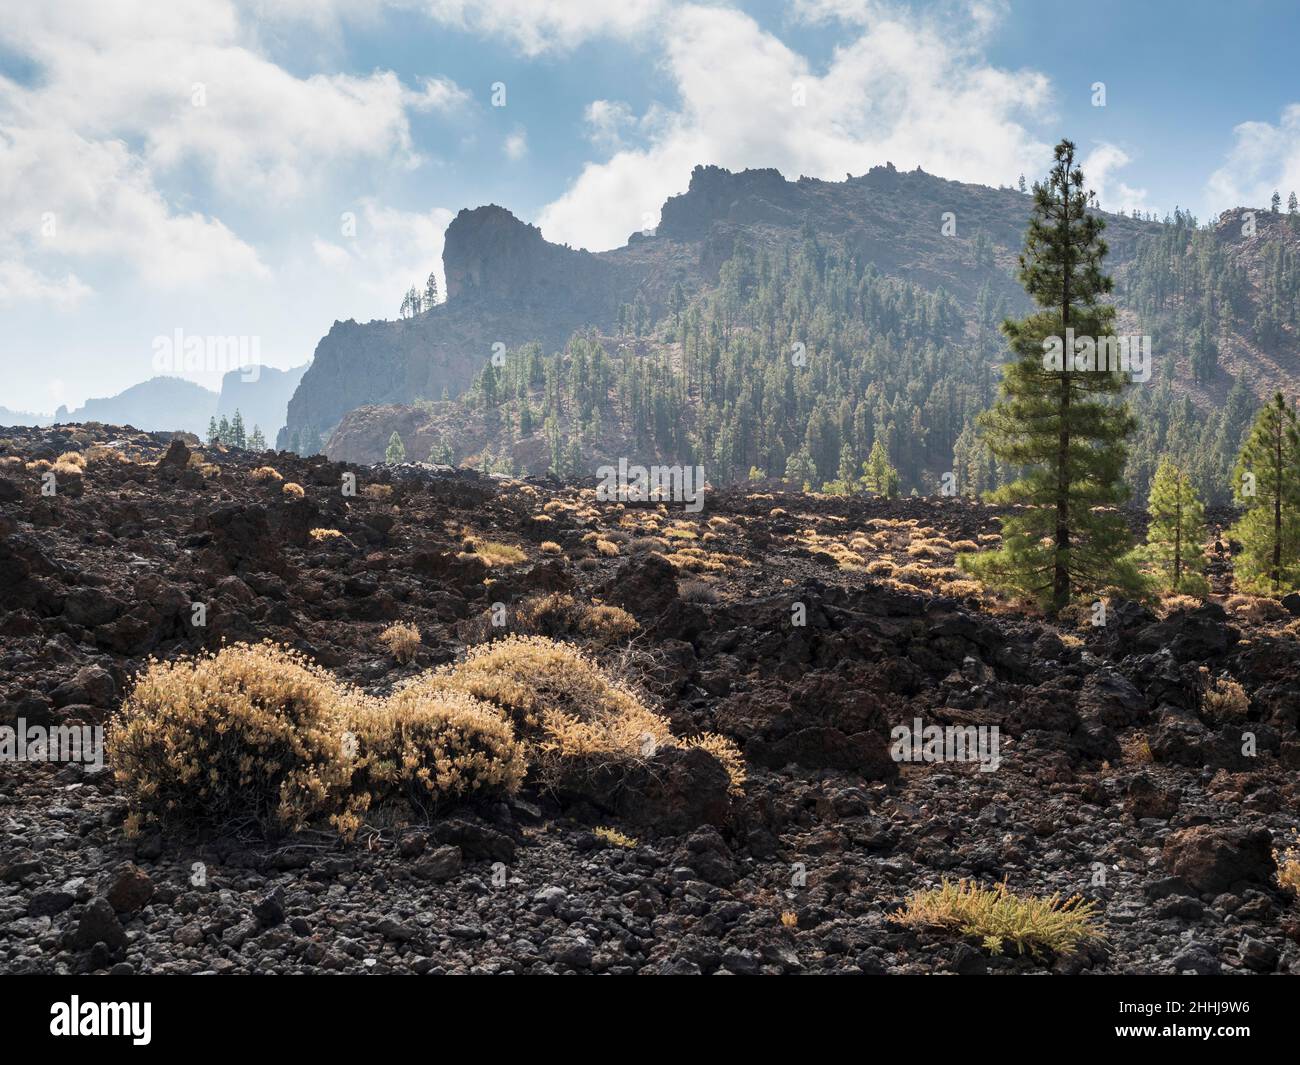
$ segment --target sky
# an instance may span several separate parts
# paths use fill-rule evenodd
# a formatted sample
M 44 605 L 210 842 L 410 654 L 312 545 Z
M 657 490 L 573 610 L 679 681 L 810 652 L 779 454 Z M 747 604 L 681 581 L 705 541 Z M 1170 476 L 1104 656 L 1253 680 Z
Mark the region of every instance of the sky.
M 989 0 L 731 0 L 9 0 L 0 27 L 0 406 L 43 413 L 114 393 L 160 372 L 176 372 L 214 388 L 230 354 L 185 367 L 176 341 L 234 336 L 266 366 L 302 365 L 335 319 L 395 318 L 406 288 L 441 270 L 443 231 L 459 209 L 495 202 L 541 228 L 547 239 L 597 251 L 621 245 L 633 231 L 653 226 L 664 198 L 684 191 L 696 163 L 841 179 L 882 163 L 995 186 L 1042 175 L 1062 135 L 1078 143 L 1088 181 L 1106 209 L 1191 210 L 1204 221 L 1233 206 L 1266 206 L 1273 190 L 1300 190 L 1300 83 L 1293 75 L 1300 6 L 1289 2 Z

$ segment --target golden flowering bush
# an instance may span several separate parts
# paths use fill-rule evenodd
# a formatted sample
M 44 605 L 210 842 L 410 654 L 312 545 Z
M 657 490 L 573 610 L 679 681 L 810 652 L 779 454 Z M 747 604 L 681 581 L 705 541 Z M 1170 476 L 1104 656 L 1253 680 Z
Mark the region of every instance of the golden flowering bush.
M 347 834 L 365 800 L 349 796 L 352 765 L 344 750 L 345 719 L 356 694 L 295 652 L 272 644 L 240 644 L 194 658 L 169 662 L 151 661 L 110 723 L 106 740 L 108 757 L 131 808 L 131 827 L 145 820 L 175 820 L 217 826 L 255 824 L 265 831 L 297 828 L 326 815 Z
M 506 795 L 517 793 L 528 770 L 525 748 L 515 737 L 513 726 L 492 707 L 462 692 L 406 689 L 386 701 L 369 700 L 356 705 L 350 728 L 356 738 L 358 757 L 353 785 L 373 806 L 403 798 L 414 808 L 430 814 L 443 803 L 491 794 Z
M 379 635 L 379 640 L 399 663 L 407 664 L 414 659 L 421 645 L 421 637 L 418 627 L 408 623 L 395 622 L 386 627 Z

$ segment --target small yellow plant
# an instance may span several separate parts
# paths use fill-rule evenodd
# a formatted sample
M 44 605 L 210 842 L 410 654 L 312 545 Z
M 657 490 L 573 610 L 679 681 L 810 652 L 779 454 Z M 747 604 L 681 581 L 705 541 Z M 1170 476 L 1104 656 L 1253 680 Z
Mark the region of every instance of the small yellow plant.
M 595 546 L 599 554 L 605 557 L 614 557 L 619 555 L 619 549 L 617 544 L 610 540 L 601 538 L 595 541 Z
M 798 925 L 798 915 L 792 911 L 783 911 L 780 916 L 780 922 L 783 927 L 787 929 L 795 929 Z
M 309 531 L 309 535 L 313 541 L 320 543 L 335 539 L 342 538 L 342 534 L 339 530 L 324 528 L 314 528 Z
M 561 545 L 553 541 L 548 541 L 541 542 L 539 549 L 541 553 L 551 555 L 558 555 L 562 554 L 562 549 Z
M 627 849 L 633 849 L 638 845 L 638 841 L 611 827 L 603 826 L 593 829 L 594 834 L 610 846 Z
M 381 632 L 379 639 L 399 663 L 406 664 L 414 659 L 421 645 L 421 637 L 418 627 L 408 623 L 397 622 L 390 625 Z
M 250 476 L 252 480 L 259 483 L 268 482 L 279 482 L 283 481 L 282 475 L 271 466 L 262 466 L 251 471 Z
M 1214 719 L 1235 718 L 1243 718 L 1249 710 L 1249 697 L 1237 681 L 1229 677 L 1219 677 L 1204 694 L 1204 707 Z
M 718 734 L 706 733 L 697 737 L 684 740 L 682 745 L 686 747 L 698 747 L 713 755 L 722 765 L 729 777 L 729 789 L 733 795 L 743 795 L 747 772 L 742 754 L 737 744 L 729 738 Z
M 889 916 L 889 921 L 903 926 L 946 929 L 979 939 L 984 948 L 994 955 L 1001 954 L 1008 944 L 1014 946 L 1019 954 L 1069 953 L 1085 942 L 1104 938 L 1097 925 L 1096 902 L 1083 902 L 1081 896 L 1075 895 L 1063 901 L 1059 893 L 1045 899 L 1012 894 L 1004 883 L 988 889 L 963 879 L 956 884 L 945 879 L 939 889 L 913 893 L 906 901 L 905 909 Z
M 487 540 L 472 539 L 467 545 L 479 557 L 490 566 L 505 566 L 517 564 L 527 560 L 527 555 L 519 548 L 503 543 Z
M 1279 886 L 1295 895 L 1300 896 L 1300 830 L 1292 829 L 1291 842 L 1281 851 L 1273 849 L 1273 857 L 1277 867 L 1277 879 Z
M 305 491 L 300 484 L 292 482 L 287 482 L 282 485 L 281 490 L 284 496 L 291 498 L 303 498 L 305 495 Z
M 392 497 L 393 491 L 393 486 L 386 484 L 368 484 L 363 488 L 362 493 L 363 497 L 369 500 L 378 502 L 387 501 Z

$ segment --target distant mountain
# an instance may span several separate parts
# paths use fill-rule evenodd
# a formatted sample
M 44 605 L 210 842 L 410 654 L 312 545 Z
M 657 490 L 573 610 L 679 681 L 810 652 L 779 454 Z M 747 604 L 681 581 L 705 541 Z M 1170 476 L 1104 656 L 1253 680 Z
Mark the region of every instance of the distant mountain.
M 53 421 L 52 416 L 23 411 L 16 411 L 0 405 L 0 426 L 16 426 L 21 425 L 41 427 L 50 425 Z
M 248 433 L 258 426 L 267 440 L 273 442 L 284 425 L 287 405 L 308 366 L 304 365 L 287 370 L 258 366 L 256 376 L 237 369 L 224 375 L 219 393 L 182 378 L 159 376 L 133 386 L 114 396 L 88 399 L 84 405 L 73 410 L 61 405 L 54 417 L 28 415 L 0 408 L 0 424 L 48 425 L 54 422 L 95 422 L 132 426 L 145 431 L 187 431 L 205 438 L 211 418 L 231 418 L 239 410 Z
M 89 399 L 83 406 L 72 410 L 60 405 L 54 420 L 59 423 L 92 421 L 116 425 L 130 425 L 145 431 L 184 431 L 203 435 L 216 408 L 218 394 L 190 381 L 173 377 L 154 377 L 110 397 Z
M 268 442 L 274 443 L 278 434 L 285 424 L 288 404 L 307 369 L 307 364 L 286 370 L 261 366 L 255 379 L 247 378 L 243 371 L 231 371 L 223 377 L 221 392 L 216 405 L 215 416 L 231 418 L 238 410 L 247 429 L 250 433 L 254 426 L 259 427 Z

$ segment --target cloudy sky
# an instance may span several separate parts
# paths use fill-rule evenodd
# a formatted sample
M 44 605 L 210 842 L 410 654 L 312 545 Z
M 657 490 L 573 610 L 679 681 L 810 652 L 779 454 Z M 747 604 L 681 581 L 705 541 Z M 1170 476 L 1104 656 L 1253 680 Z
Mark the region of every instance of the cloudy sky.
M 1300 8 L 1288 2 L 989 0 L 806 0 L 702 3 L 649 0 L 45 0 L 8 6 L 0 41 L 0 406 L 43 412 L 115 392 L 152 375 L 159 335 L 255 337 L 265 364 L 300 365 L 335 319 L 395 317 L 404 289 L 440 266 L 443 230 L 458 209 L 495 201 L 541 227 L 546 238 L 601 251 L 654 220 L 663 198 L 683 190 L 696 162 L 839 179 L 883 162 L 996 186 L 1044 171 L 1053 141 L 1066 134 L 1081 144 L 1090 181 L 1107 209 L 1190 207 L 1200 218 L 1300 188 L 1300 83 L 1293 77 Z

